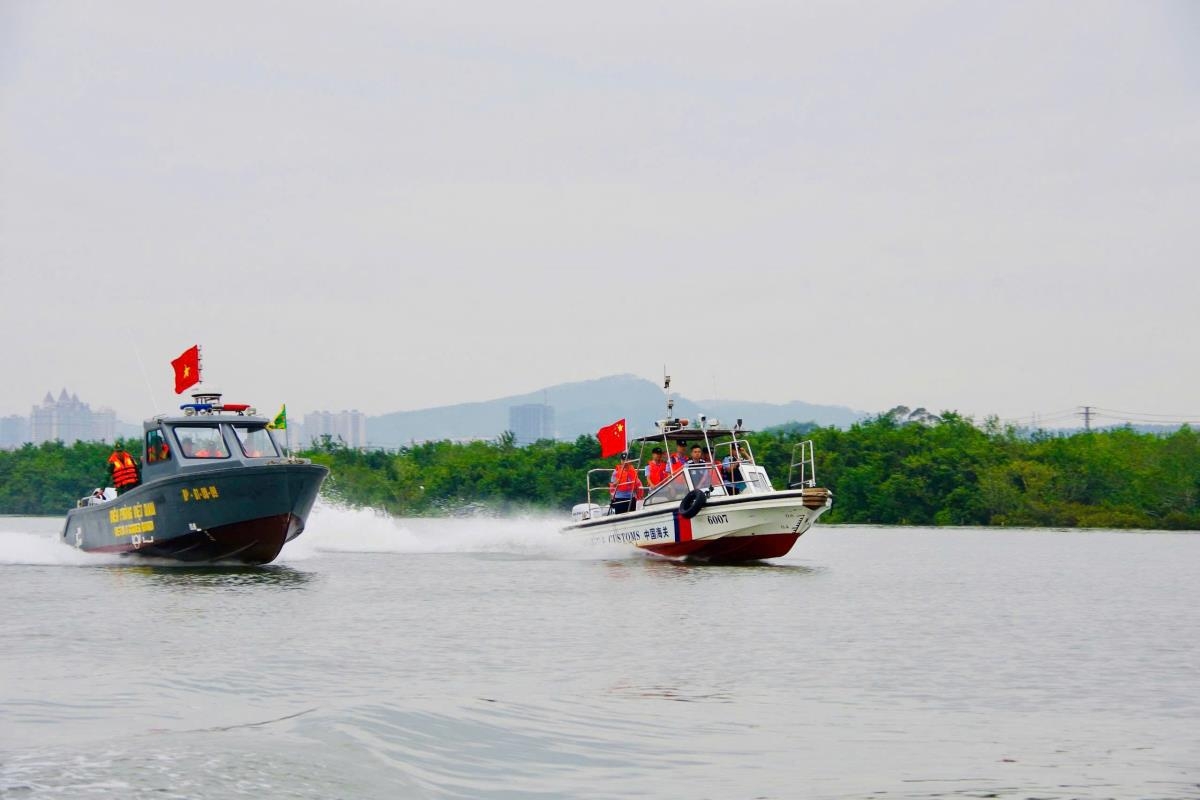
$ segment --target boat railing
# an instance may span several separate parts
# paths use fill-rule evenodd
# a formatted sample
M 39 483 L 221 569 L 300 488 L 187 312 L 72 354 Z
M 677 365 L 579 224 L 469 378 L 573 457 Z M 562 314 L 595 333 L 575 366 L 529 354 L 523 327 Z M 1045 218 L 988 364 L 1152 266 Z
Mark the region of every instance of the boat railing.
M 723 464 L 726 458 L 743 463 L 755 464 L 753 453 L 749 441 L 745 439 L 734 438 L 730 440 L 718 443 L 714 447 L 714 457 L 717 464 Z
M 606 516 L 611 513 L 611 505 L 612 497 L 610 488 L 614 469 L 610 467 L 590 469 L 587 474 L 587 518 L 598 516 Z M 599 513 L 595 512 L 597 508 L 601 509 Z
M 814 448 L 813 440 L 806 440 L 794 445 L 787 484 L 788 488 L 816 487 Z
M 723 481 L 729 491 L 735 494 L 745 491 L 749 488 L 752 493 L 770 490 L 770 481 L 763 478 L 765 471 L 760 474 L 761 468 L 757 467 L 749 441 L 741 438 L 734 438 L 714 445 L 714 460 L 721 473 Z

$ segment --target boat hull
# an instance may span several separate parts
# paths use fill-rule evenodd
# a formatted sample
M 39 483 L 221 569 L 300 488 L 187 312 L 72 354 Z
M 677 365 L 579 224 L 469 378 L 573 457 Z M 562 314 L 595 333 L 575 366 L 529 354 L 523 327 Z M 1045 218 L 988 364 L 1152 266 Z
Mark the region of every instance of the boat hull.
M 197 563 L 227 561 L 250 564 L 265 564 L 275 559 L 285 543 L 301 534 L 328 470 L 317 464 L 278 463 L 179 474 L 142 485 L 104 504 L 75 509 L 68 513 L 62 534 L 63 541 L 87 552 L 119 553 Z
M 626 543 L 640 550 L 665 557 L 721 563 L 763 560 L 785 556 L 800 538 L 831 505 L 832 497 L 827 490 L 806 489 L 727 497 L 714 497 L 692 518 L 684 517 L 675 504 L 656 506 L 627 514 L 603 517 L 574 524 L 564 529 L 563 534 L 573 540 L 596 544 Z

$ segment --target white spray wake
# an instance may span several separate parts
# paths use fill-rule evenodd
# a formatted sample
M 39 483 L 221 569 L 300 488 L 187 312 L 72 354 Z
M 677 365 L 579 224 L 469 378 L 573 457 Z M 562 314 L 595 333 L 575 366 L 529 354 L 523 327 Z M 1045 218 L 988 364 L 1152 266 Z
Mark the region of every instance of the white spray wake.
M 89 566 L 118 562 L 118 556 L 87 554 L 63 543 L 59 537 L 60 520 L 26 519 L 0 519 L 0 565 L 73 566 Z M 53 528 L 49 527 L 50 522 L 56 523 Z
M 277 561 L 287 563 L 316 560 L 324 554 L 347 553 L 384 553 L 409 554 L 456 553 L 505 554 L 530 558 L 585 560 L 641 557 L 627 545 L 589 545 L 568 539 L 558 532 L 569 518 L 565 515 L 476 516 L 461 518 L 394 518 L 370 509 L 347 509 L 319 503 L 312 512 L 305 533 L 285 547 Z M 127 558 L 113 554 L 91 554 L 80 551 L 60 541 L 61 518 L 0 518 L 0 565 L 71 566 L 90 566 L 131 563 Z M 177 562 L 163 561 L 166 566 Z
M 632 550 L 626 546 L 609 547 L 585 545 L 565 539 L 559 531 L 569 518 L 565 515 L 474 516 L 463 518 L 394 518 L 370 509 L 349 509 L 318 504 L 311 516 L 304 534 L 286 546 L 279 560 L 286 562 L 308 560 L 321 554 L 339 552 L 417 554 L 442 553 L 492 553 L 548 558 L 578 559 L 628 558 Z

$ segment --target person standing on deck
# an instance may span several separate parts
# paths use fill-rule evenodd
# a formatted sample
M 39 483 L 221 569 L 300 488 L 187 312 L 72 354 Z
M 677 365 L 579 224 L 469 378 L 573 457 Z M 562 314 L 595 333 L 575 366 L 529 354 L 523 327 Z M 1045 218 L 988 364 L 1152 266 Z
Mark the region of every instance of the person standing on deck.
M 656 447 L 652 449 L 651 460 L 645 468 L 648 484 L 651 488 L 656 487 L 666 479 L 670 473 L 670 469 L 668 463 L 663 460 L 663 452 L 662 448 Z
M 679 440 L 676 444 L 676 452 L 670 457 L 670 468 L 672 473 L 679 471 L 685 466 L 688 460 L 687 453 L 687 442 Z
M 736 443 L 731 446 L 730 455 L 725 457 L 722 461 L 721 469 L 723 482 L 727 493 L 733 495 L 739 494 L 747 486 L 741 477 L 740 468 L 743 458 L 739 447 Z
M 637 501 L 643 497 L 644 488 L 638 476 L 637 470 L 629 460 L 627 453 L 622 453 L 618 465 L 614 471 L 610 483 L 611 509 L 614 514 L 626 513 L 635 510 Z
M 140 483 L 137 465 L 133 457 L 118 444 L 114 444 L 113 451 L 108 458 L 107 463 L 113 484 L 119 496 Z

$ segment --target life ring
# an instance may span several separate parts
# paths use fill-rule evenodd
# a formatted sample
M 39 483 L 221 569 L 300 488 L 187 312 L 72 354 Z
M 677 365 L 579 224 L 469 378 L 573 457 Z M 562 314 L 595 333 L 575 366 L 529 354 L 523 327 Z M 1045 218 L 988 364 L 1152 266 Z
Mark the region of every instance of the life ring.
M 707 493 L 699 489 L 693 489 L 684 497 L 680 504 L 679 511 L 682 517 L 690 519 L 697 515 L 705 505 L 708 497 Z

